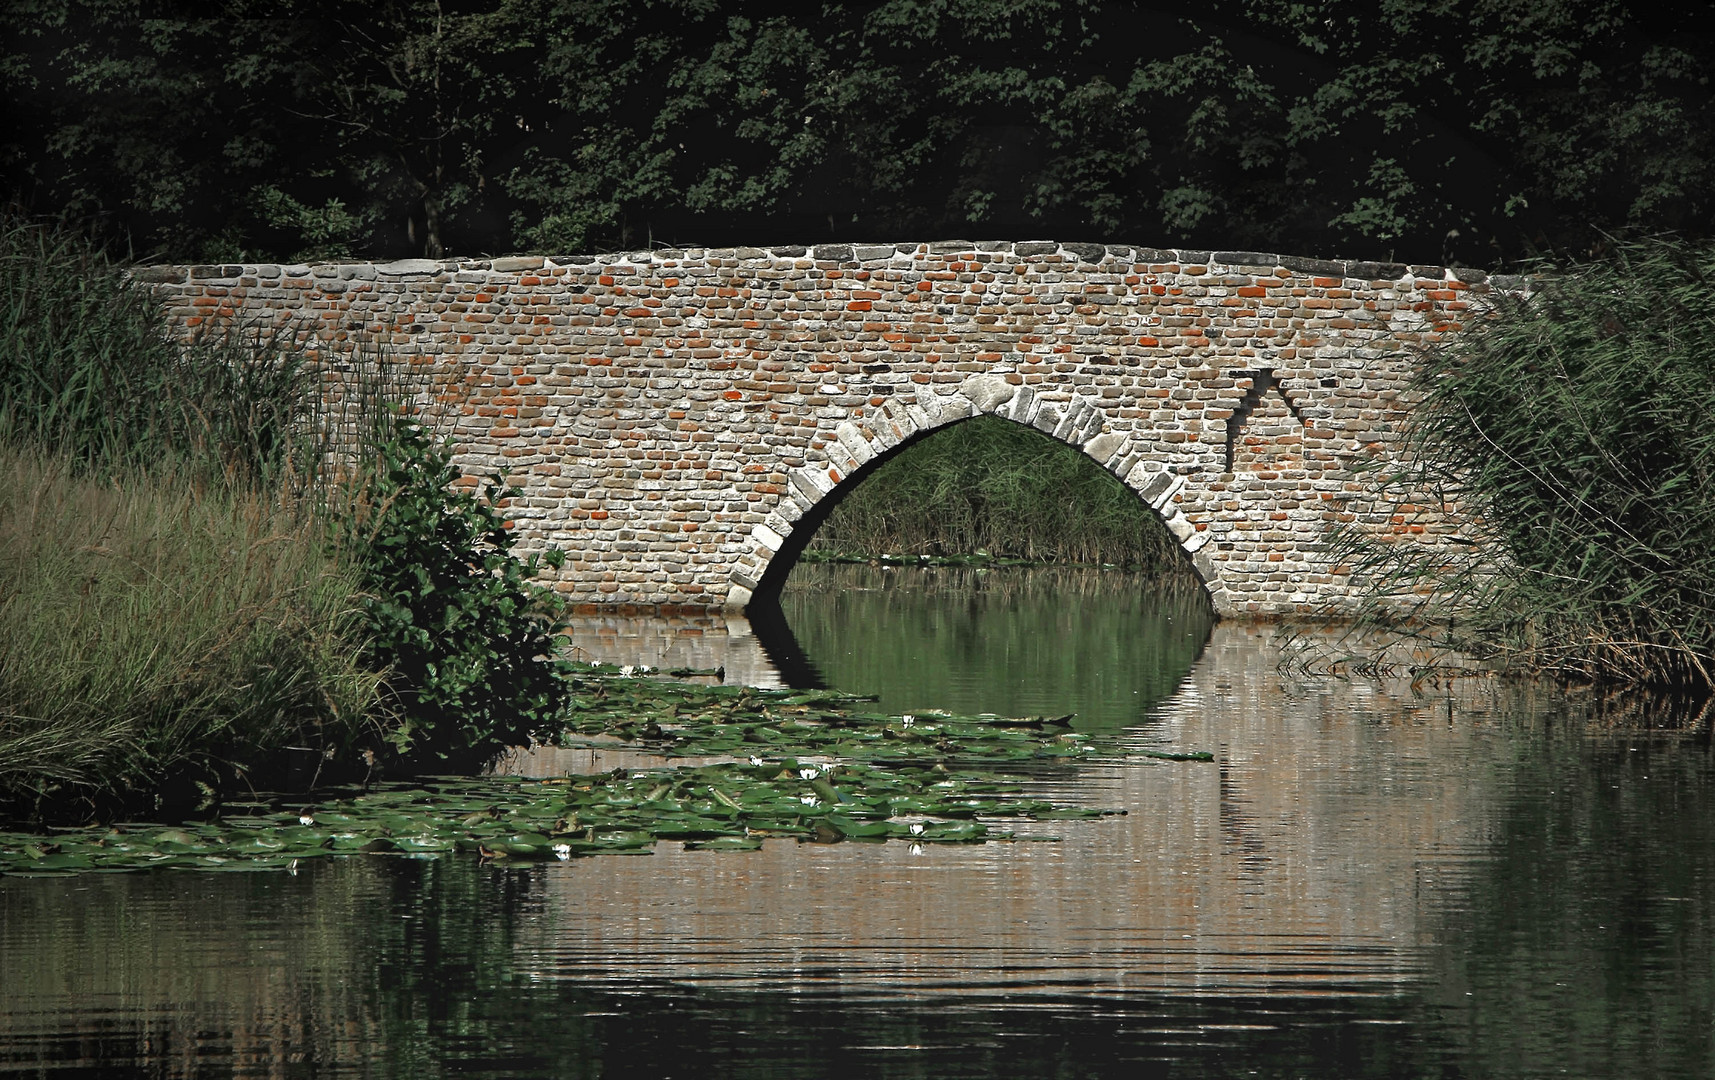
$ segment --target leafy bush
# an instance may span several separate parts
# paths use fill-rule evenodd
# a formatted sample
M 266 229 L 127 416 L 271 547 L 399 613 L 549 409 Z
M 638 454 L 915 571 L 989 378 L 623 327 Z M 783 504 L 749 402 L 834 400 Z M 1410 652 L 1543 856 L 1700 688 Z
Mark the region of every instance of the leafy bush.
M 447 448 L 436 444 L 423 424 L 399 414 L 382 423 L 373 471 L 348 513 L 345 537 L 367 593 L 368 654 L 373 665 L 386 671 L 398 715 L 388 737 L 408 767 L 446 769 L 484 759 L 549 728 L 561 714 L 565 691 L 554 662 L 562 605 L 552 592 L 530 581 L 543 566 L 561 566 L 564 554 L 554 548 L 522 560 L 510 554 L 512 536 L 496 505 L 516 493 L 495 482 L 476 494 L 455 486 L 460 477 Z
M 1566 266 L 1542 265 L 1530 293 L 1500 295 L 1468 328 L 1425 356 L 1419 379 L 1412 468 L 1388 478 L 1395 504 L 1454 503 L 1477 524 L 1477 544 L 1467 549 L 1373 544 L 1354 532 L 1339 547 L 1371 585 L 1366 621 L 1496 660 L 1506 666 L 1578 677 L 1711 688 L 1715 659 L 1715 406 L 1715 248 L 1653 239 L 1618 243 L 1601 259 Z

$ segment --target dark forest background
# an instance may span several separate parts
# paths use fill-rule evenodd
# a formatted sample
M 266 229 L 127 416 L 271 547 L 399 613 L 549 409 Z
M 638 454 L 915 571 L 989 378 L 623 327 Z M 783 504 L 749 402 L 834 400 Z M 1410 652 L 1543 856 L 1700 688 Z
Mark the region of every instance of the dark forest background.
M 74 219 L 125 255 L 194 261 L 468 255 L 823 241 L 1041 237 L 1500 267 L 1537 255 L 1586 256 L 1613 234 L 1668 231 L 1704 238 L 1712 229 L 1712 40 L 1700 4 L 1635 6 L 1608 0 L 1215 0 L 1194 5 L 1086 0 L 889 0 L 883 3 L 718 3 L 713 0 L 325 0 L 156 3 L 145 0 L 1 0 L 6 128 L 0 152 L 6 194 L 27 214 Z

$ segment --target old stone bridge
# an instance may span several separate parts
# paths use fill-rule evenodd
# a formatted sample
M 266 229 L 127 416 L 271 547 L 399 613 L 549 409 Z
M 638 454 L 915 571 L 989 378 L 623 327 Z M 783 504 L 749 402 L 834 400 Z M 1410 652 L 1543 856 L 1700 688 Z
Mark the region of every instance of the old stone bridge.
M 776 589 L 826 512 L 878 463 L 935 429 L 981 413 L 1003 417 L 1078 447 L 1125 482 L 1163 518 L 1223 615 L 1283 615 L 1346 598 L 1350 579 L 1322 548 L 1327 525 L 1341 519 L 1409 543 L 1438 543 L 1455 522 L 1400 519 L 1374 500 L 1355 462 L 1396 452 L 1413 346 L 1456 328 L 1491 285 L 1480 273 L 1436 267 L 1324 261 L 1246 252 L 1171 251 L 1108 245 L 962 242 L 675 250 L 581 257 L 339 264 L 152 267 L 140 272 L 187 333 L 228 322 L 294 322 L 334 372 L 369 342 L 423 374 L 422 404 L 441 415 L 468 475 L 504 471 L 524 492 L 512 508 L 526 549 L 554 543 L 569 553 L 558 587 L 579 605 L 738 609 Z

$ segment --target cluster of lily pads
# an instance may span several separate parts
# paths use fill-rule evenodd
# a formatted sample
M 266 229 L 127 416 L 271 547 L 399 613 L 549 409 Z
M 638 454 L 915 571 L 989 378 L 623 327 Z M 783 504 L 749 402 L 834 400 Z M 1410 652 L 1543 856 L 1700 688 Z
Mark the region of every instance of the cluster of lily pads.
M 902 839 L 923 843 L 967 842 L 1015 838 L 984 819 L 1053 819 L 1100 817 L 1108 811 L 1060 806 L 1022 794 L 1017 784 L 933 766 L 897 769 L 755 758 L 746 761 L 538 780 L 514 777 L 446 778 L 390 784 L 319 805 L 238 804 L 207 822 L 172 826 L 137 824 L 59 830 L 51 834 L 0 834 L 0 872 L 35 873 L 179 867 L 226 870 L 289 867 L 304 859 L 355 853 L 430 855 L 461 850 L 496 859 L 563 859 L 592 854 L 649 852 L 659 840 L 684 841 L 688 847 L 750 851 L 772 836 L 815 842 Z
M 0 873 L 32 874 L 173 867 L 208 869 L 289 868 L 306 859 L 359 852 L 425 856 L 464 850 L 494 860 L 569 859 L 583 855 L 648 853 L 662 839 L 711 850 L 753 850 L 770 837 L 812 842 L 907 840 L 921 844 L 1053 838 L 1015 835 L 1001 823 L 1099 817 L 1116 811 L 1062 805 L 1028 795 L 1016 776 L 1047 764 L 1098 753 L 1094 740 L 1070 729 L 1070 718 L 967 717 L 935 712 L 890 716 L 860 708 L 874 700 L 831 691 L 771 690 L 635 678 L 648 670 L 590 665 L 573 673 L 565 744 L 647 749 L 667 758 L 697 756 L 705 762 L 557 778 L 421 778 L 305 801 L 301 796 L 223 805 L 209 820 L 174 825 L 129 823 L 31 833 L 0 833 Z M 1207 760 L 1208 754 L 1144 752 L 1163 758 Z
M 648 672 L 593 665 L 572 681 L 572 710 L 560 743 L 579 746 L 579 737 L 614 738 L 673 757 L 761 752 L 829 755 L 844 760 L 899 764 L 940 761 L 990 765 L 1086 756 L 1096 751 L 1091 739 L 1071 728 L 1072 716 L 1011 718 L 988 715 L 966 717 L 935 710 L 895 716 L 863 709 L 874 698 L 827 690 L 775 690 L 625 677 Z

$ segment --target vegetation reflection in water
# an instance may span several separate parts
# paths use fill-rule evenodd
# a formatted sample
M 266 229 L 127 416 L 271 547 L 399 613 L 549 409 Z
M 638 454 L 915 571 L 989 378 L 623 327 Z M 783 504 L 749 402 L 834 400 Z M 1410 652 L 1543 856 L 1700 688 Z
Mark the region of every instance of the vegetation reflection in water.
M 1081 731 L 1112 731 L 1144 720 L 1150 708 L 1172 693 L 1203 649 L 1214 619 L 1205 590 L 1189 573 L 1161 578 L 1095 568 L 897 568 L 834 564 L 796 566 L 780 598 L 781 613 L 806 661 L 798 676 L 853 692 L 876 693 L 883 708 L 895 711 L 939 707 L 968 712 L 1075 714 L 1074 726 Z

